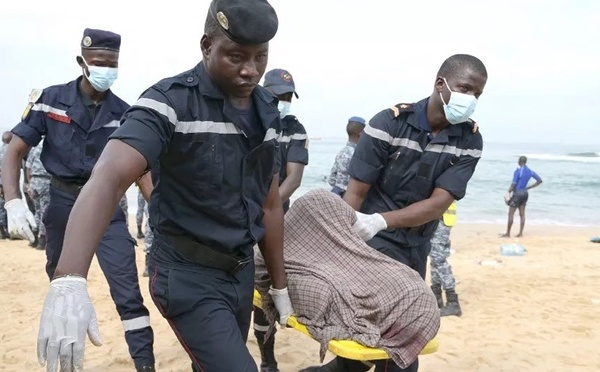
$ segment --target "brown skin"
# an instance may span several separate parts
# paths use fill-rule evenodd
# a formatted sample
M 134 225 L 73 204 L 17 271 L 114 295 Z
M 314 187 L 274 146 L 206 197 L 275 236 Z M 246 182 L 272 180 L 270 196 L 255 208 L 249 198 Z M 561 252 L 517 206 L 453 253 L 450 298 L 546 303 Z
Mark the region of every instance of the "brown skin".
M 279 192 L 282 203 L 287 202 L 293 193 L 298 189 L 301 184 L 302 179 L 305 166 L 304 164 L 292 162 L 286 162 L 286 177 L 279 187 Z M 292 102 L 293 97 L 293 93 L 284 93 L 286 94 L 277 95 L 278 101 Z
M 96 248 L 109 223 L 119 200 L 132 183 L 141 176 L 148 166 L 147 161 L 139 152 L 120 140 L 110 140 L 93 170 L 91 178 L 82 189 L 81 194 L 74 206 L 67 225 L 62 253 L 55 272 L 55 277 L 68 274 L 77 274 L 86 277 Z M 205 65 L 210 76 L 237 107 L 250 107 L 252 91 L 260 79 L 266 66 L 266 58 L 262 57 L 268 49 L 268 45 L 242 46 L 229 41 L 204 35 L 201 42 Z M 266 228 L 265 237 L 259 244 L 272 279 L 273 287 L 279 289 L 286 287 L 286 278 L 283 262 L 283 212 L 278 190 L 278 177 L 274 176 L 264 208 L 264 217 L 263 222 Z M 152 187 L 149 177 L 141 181 L 140 189 L 146 194 Z
M 118 68 L 118 63 L 119 53 L 114 51 L 104 50 L 82 50 L 82 56 L 77 56 L 76 60 L 78 64 L 84 71 L 84 80 L 83 78 L 80 85 L 82 90 L 93 102 L 97 104 L 103 100 L 108 91 L 102 92 L 96 91 L 87 79 L 89 72 L 87 67 L 84 62 L 84 58 L 89 66 L 107 67 Z
M 438 218 L 446 211 L 454 200 L 453 196 L 445 190 L 440 188 L 435 188 L 429 198 L 410 205 L 404 208 L 393 211 L 382 213 L 389 229 L 416 227 Z M 432 134 L 435 135 L 445 128 L 450 125 L 445 116 L 440 95 L 440 91 L 446 103 L 450 100 L 450 92 L 445 83 L 442 76 L 437 76 L 434 85 L 434 90 L 429 99 L 427 110 L 427 117 L 432 129 Z M 451 90 L 472 95 L 478 98 L 483 92 L 487 79 L 481 76 L 470 69 L 466 69 L 452 77 L 445 77 Z M 360 210 L 371 185 L 351 178 L 343 199 L 356 210 Z

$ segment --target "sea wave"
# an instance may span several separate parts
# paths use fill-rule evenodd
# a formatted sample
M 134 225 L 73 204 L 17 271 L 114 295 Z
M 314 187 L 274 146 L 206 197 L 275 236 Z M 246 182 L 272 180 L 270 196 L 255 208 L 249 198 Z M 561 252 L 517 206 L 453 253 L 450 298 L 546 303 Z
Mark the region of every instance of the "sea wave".
M 590 152 L 584 153 L 576 153 L 565 155 L 543 154 L 526 154 L 527 158 L 530 159 L 542 160 L 551 161 L 572 162 L 593 163 L 600 163 L 600 153 Z

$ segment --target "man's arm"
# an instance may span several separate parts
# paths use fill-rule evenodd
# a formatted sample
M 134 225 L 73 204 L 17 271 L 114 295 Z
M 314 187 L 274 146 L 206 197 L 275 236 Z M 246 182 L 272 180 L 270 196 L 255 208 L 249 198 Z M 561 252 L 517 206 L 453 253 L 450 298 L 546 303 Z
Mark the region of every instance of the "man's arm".
M 282 203 L 287 202 L 293 193 L 297 190 L 301 183 L 305 166 L 308 165 L 309 160 L 308 147 L 308 138 L 305 129 L 301 123 L 296 120 L 294 127 L 293 133 L 290 137 L 290 144 L 287 150 L 286 177 L 285 179 L 279 187 L 279 193 L 281 197 Z
M 20 197 L 19 186 L 19 182 L 21 170 L 21 164 L 22 160 L 31 147 L 21 139 L 18 135 L 14 135 L 6 150 L 5 154 L 2 160 L 2 184 L 4 188 L 5 200 L 9 201 Z
M 392 109 L 388 109 L 382 111 L 374 116 L 368 123 L 359 139 L 353 155 L 349 163 L 347 172 L 350 178 L 346 192 L 343 198 L 351 207 L 357 211 L 361 208 L 363 202 L 372 184 L 374 184 L 387 166 L 391 144 L 393 140 L 392 131 L 395 116 Z
M 270 276 L 273 288 L 278 289 L 286 288 L 287 282 L 284 265 L 283 248 L 283 213 L 282 202 L 278 191 L 279 177 L 277 173 L 273 178 L 263 210 L 264 214 L 263 221 L 265 228 L 265 236 L 259 243 L 259 247 L 265 262 L 268 272 Z
M 122 141 L 113 139 L 108 142 L 93 170 L 89 180 L 82 189 L 80 195 L 74 205 L 67 224 L 62 252 L 55 273 L 55 277 L 74 274 L 86 277 L 95 251 L 111 220 L 116 206 L 128 188 L 147 169 L 147 162 L 140 152 Z
M 534 188 L 538 186 L 543 182 L 541 178 L 537 173 L 533 172 L 532 171 L 532 176 L 536 181 L 535 183 L 530 186 L 527 186 L 526 189 L 528 190 Z
M 288 161 L 286 165 L 286 178 L 279 187 L 279 192 L 282 203 L 287 202 L 291 196 L 298 188 L 301 184 L 302 179 L 305 165 L 300 163 L 292 162 Z

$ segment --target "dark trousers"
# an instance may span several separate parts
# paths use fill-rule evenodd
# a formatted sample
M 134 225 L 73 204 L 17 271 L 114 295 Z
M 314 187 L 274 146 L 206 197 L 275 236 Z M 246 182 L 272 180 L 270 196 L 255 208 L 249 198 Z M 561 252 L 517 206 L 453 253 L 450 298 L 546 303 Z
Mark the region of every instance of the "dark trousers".
M 122 321 L 125 332 L 125 338 L 129 348 L 129 352 L 137 367 L 154 364 L 153 343 L 153 332 L 149 322 L 149 311 L 144 305 L 139 285 L 135 257 L 135 242 L 129 233 L 125 224 L 125 215 L 118 206 L 112 221 L 102 239 L 96 253 L 99 264 L 109 285 L 110 293 Z M 48 277 L 52 279 L 62 250 L 66 226 L 71 211 L 76 199 L 75 196 L 51 186 L 50 191 L 50 201 L 43 219 L 46 229 L 46 235 L 47 239 L 46 250 L 47 261 L 46 270 Z
M 429 240 L 420 246 L 408 248 L 395 245 L 377 236 L 376 236 L 366 244 L 382 253 L 410 267 L 419 273 L 422 278 L 425 279 L 427 267 L 427 260 L 431 246 Z M 419 363 L 418 359 L 405 369 L 400 368 L 392 360 L 373 361 L 376 367 L 375 372 L 417 372 Z M 338 367 L 341 371 L 348 372 L 359 372 L 368 371 L 371 367 L 361 362 L 338 357 Z
M 157 262 L 150 257 L 150 270 L 151 276 L 149 286 L 151 295 L 161 314 L 166 318 L 180 342 L 192 361 L 192 371 L 213 372 L 229 371 L 256 372 L 257 367 L 246 345 L 251 318 L 254 282 L 254 263 L 249 264 L 234 276 L 228 274 L 223 271 L 197 265 L 191 268 L 175 264 L 167 266 Z

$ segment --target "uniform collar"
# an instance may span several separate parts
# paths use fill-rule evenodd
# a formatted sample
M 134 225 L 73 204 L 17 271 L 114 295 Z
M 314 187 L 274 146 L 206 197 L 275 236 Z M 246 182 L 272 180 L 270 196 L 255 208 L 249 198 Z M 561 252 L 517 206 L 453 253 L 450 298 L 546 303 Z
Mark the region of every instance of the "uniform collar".
M 205 96 L 215 99 L 224 100 L 223 113 L 231 118 L 232 108 L 221 91 L 210 77 L 207 72 L 203 62 L 201 60 L 192 71 L 196 76 L 195 82 L 192 76 L 185 77 L 186 82 L 190 84 L 196 84 L 200 93 Z M 277 99 L 265 89 L 258 84 L 252 93 L 253 102 L 256 108 L 262 124 L 266 131 L 272 122 L 279 117 L 279 112 L 276 106 Z
M 66 84 L 66 91 L 62 92 L 58 100 L 63 104 L 67 106 L 73 106 L 80 102 L 85 106 L 86 100 L 82 96 L 86 94 L 81 90 L 81 97 L 80 94 L 80 85 L 83 75 L 81 75 L 76 79 Z M 111 107 L 119 107 L 116 95 L 109 89 L 106 94 L 102 104 Z
M 429 96 L 411 105 L 412 112 L 407 116 L 407 123 L 418 129 L 430 132 L 429 122 L 427 121 L 426 112 L 429 101 Z M 461 124 L 454 125 L 450 125 L 440 132 L 432 139 L 431 143 L 448 143 L 448 137 L 452 137 L 461 136 L 462 134 Z

